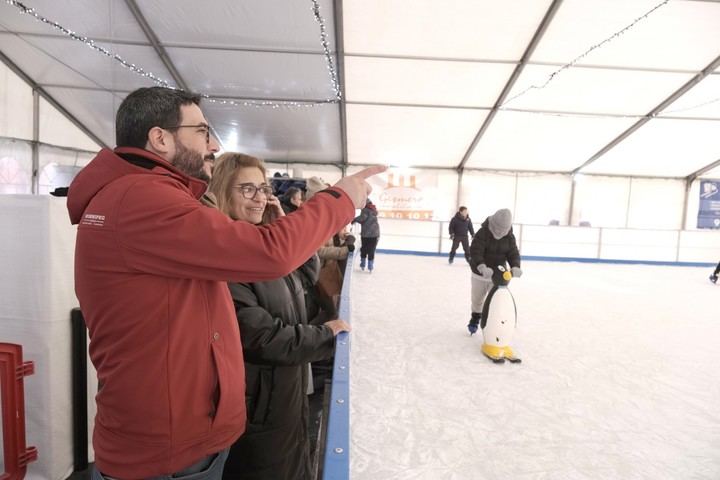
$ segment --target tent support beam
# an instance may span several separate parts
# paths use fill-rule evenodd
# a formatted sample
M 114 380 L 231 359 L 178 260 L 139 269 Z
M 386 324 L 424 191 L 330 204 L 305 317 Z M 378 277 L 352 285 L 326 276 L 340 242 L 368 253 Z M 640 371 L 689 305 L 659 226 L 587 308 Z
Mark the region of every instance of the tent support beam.
M 720 159 L 719 159 L 711 163 L 692 173 L 685 178 L 690 183 L 691 183 L 700 176 L 717 167 L 720 166 Z
M 151 27 L 142 13 L 135 0 L 125 0 L 125 3 L 150 43 L 163 64 L 167 68 L 176 84 L 180 88 L 185 91 L 189 92 L 191 91 L 174 64 L 166 50 Z M 221 139 L 209 119 L 210 129 L 213 135 L 223 150 L 225 149 Z
M 39 158 L 39 146 L 40 102 L 40 95 L 38 91 L 34 89 L 32 93 L 33 103 L 33 128 L 31 148 L 32 162 L 31 193 L 35 195 L 39 195 L 39 175 L 40 171 Z
M 594 162 L 631 135 L 641 127 L 661 113 L 661 112 L 720 66 L 720 56 L 718 56 L 706 67 L 652 110 L 646 115 L 598 151 L 582 164 L 572 171 L 573 174 L 578 173 L 583 169 Z
M 553 0 L 553 1 L 527 47 L 520 61 L 517 65 L 491 110 L 464 155 L 460 163 L 457 167 L 458 172 L 462 171 L 479 142 L 496 115 L 498 110 L 505 100 L 512 89 L 523 70 L 553 19 L 563 0 Z
M 334 17 L 337 69 L 338 83 L 342 96 L 338 105 L 339 109 L 341 136 L 342 164 L 341 170 L 344 177 L 348 166 L 347 131 L 346 108 L 346 99 L 344 79 L 345 66 L 344 61 L 344 41 L 343 18 L 343 0 L 334 0 L 333 5 Z

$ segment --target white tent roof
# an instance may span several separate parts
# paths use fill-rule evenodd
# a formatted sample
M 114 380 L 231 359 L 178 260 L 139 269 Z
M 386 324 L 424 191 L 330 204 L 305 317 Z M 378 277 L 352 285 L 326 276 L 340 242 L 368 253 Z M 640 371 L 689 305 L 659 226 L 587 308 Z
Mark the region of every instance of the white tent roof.
M 684 177 L 713 172 L 720 155 L 720 0 L 527 0 L 509 3 L 492 0 L 333 0 L 259 0 L 201 2 L 185 0 L 74 1 L 30 0 L 21 3 L 41 16 L 95 42 L 136 67 L 168 82 L 217 98 L 203 108 L 225 150 L 241 150 L 272 161 L 353 165 L 380 163 L 415 167 L 592 173 L 635 176 Z M 153 81 L 20 10 L 16 4 L 0 3 L 0 51 L 4 62 L 55 100 L 103 144 L 114 145 L 114 114 L 123 96 L 137 87 L 154 85 Z M 337 103 L 330 72 L 336 71 L 343 96 Z M 327 36 L 332 68 L 321 44 L 321 24 Z M 246 106 L 237 103 L 269 100 L 274 106 Z M 315 21 L 314 2 L 324 22 Z

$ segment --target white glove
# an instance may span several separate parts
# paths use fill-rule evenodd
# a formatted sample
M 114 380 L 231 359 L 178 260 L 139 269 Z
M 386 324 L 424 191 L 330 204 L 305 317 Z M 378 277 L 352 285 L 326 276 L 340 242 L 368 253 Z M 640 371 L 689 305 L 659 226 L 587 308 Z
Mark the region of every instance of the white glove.
M 517 278 L 521 277 L 523 272 L 522 271 L 520 267 L 511 267 L 511 272 L 512 276 Z
M 484 264 L 480 264 L 477 269 L 481 277 L 488 280 L 492 279 L 493 271 L 488 267 Z

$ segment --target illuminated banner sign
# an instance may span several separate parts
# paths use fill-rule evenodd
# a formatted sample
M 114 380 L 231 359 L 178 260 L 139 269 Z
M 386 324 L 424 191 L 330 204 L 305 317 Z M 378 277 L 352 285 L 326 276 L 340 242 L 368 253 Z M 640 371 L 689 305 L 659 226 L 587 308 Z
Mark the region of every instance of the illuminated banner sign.
M 720 180 L 701 180 L 700 185 L 700 193 L 697 228 L 711 228 L 715 229 L 720 228 Z
M 390 169 L 382 174 L 373 177 L 369 180 L 373 187 L 373 191 L 370 196 L 377 208 L 379 218 L 390 218 L 420 220 L 432 220 L 435 215 L 434 211 L 437 204 L 437 175 L 431 173 L 410 171 L 406 169 Z

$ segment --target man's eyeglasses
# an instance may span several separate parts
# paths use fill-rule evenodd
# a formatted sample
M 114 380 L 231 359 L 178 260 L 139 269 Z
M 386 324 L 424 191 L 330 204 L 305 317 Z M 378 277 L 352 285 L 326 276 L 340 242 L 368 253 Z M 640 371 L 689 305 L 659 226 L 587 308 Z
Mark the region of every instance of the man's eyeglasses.
M 206 143 L 209 144 L 210 142 L 210 130 L 209 125 L 203 123 L 195 125 L 177 125 L 173 126 L 161 127 L 166 130 L 175 130 L 181 128 L 196 128 L 200 131 L 204 132 L 206 139 Z
M 261 192 L 267 199 L 273 194 L 273 190 L 271 186 L 267 185 L 263 185 L 257 186 L 251 183 L 245 183 L 233 186 L 233 188 L 240 190 L 243 197 L 247 199 L 254 199 L 258 192 Z

